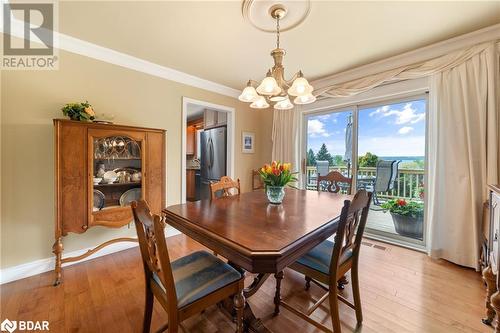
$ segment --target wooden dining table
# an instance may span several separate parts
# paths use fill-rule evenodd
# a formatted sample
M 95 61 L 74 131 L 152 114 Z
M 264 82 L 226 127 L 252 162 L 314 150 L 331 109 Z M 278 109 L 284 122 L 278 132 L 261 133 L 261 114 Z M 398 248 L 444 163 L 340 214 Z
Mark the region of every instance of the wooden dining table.
M 280 288 L 284 269 L 313 248 L 334 234 L 337 230 L 339 217 L 345 200 L 351 200 L 354 196 L 287 188 L 283 203 L 279 205 L 270 204 L 263 190 L 243 193 L 237 196 L 223 197 L 212 201 L 204 200 L 170 206 L 163 210 L 168 224 L 227 259 L 230 264 L 241 270 L 256 274 L 251 284 L 245 288 L 244 294 L 247 299 L 254 295 L 269 276 L 274 275 L 277 287 L 274 299 L 275 315 L 279 314 Z M 245 325 L 251 332 L 270 332 L 256 316 L 247 301 L 245 308 Z

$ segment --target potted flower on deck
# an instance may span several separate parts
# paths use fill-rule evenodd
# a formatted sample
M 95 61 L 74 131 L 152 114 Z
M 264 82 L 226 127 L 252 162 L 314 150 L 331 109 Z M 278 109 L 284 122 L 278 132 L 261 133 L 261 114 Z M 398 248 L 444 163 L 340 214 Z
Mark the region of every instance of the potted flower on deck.
M 389 211 L 392 217 L 396 232 L 400 235 L 408 237 L 422 239 L 423 235 L 423 203 L 416 201 L 407 201 L 403 199 L 392 199 L 382 204 L 381 206 L 385 211 Z
M 291 171 L 291 163 L 282 163 L 278 161 L 274 161 L 269 165 L 267 164 L 262 167 L 259 171 L 262 180 L 265 185 L 267 197 L 270 203 L 275 204 L 281 204 L 285 195 L 284 187 L 289 183 L 297 180 L 293 175 Z

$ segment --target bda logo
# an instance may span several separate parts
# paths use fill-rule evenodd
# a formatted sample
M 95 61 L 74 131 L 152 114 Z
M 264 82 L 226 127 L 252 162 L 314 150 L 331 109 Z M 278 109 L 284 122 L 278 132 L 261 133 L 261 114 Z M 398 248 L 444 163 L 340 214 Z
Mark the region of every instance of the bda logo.
M 15 321 L 10 321 L 9 319 L 5 319 L 0 325 L 1 332 L 2 331 L 7 331 L 11 333 L 15 331 L 17 327 L 17 322 Z

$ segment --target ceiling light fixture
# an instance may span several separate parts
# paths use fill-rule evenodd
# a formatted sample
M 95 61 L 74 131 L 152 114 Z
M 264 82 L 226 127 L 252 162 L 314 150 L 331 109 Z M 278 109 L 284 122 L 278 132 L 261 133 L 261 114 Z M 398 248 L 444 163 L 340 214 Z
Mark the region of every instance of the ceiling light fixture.
M 274 60 L 274 66 L 267 72 L 266 77 L 259 83 L 250 79 L 238 99 L 241 101 L 251 103 L 250 108 L 257 108 L 261 109 L 266 108 L 272 103 L 274 103 L 274 108 L 278 110 L 286 110 L 291 109 L 295 106 L 290 100 L 290 96 L 296 97 L 293 100 L 295 104 L 306 104 L 313 103 L 317 98 L 312 94 L 313 88 L 302 74 L 302 71 L 298 71 L 288 82 L 284 77 L 284 68 L 282 64 L 283 58 L 285 54 L 285 50 L 280 48 L 280 20 L 284 18 L 287 12 L 285 7 L 281 4 L 275 4 L 269 11 L 272 18 L 276 20 L 276 48 L 270 52 Z M 253 84 L 258 85 L 255 90 Z

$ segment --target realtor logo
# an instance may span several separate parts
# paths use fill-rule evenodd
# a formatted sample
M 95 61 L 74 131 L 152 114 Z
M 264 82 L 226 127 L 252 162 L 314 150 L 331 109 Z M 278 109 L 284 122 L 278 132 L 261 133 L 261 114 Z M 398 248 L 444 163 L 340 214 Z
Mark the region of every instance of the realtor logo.
M 54 47 L 55 14 L 55 3 L 16 3 L 3 3 L 3 30 L 4 34 L 3 45 L 3 56 L 1 64 L 2 69 L 22 69 L 26 70 L 49 69 L 56 69 L 57 59 Z
M 0 325 L 0 329 L 2 332 L 6 331 L 12 333 L 17 330 L 20 331 L 49 331 L 49 321 L 26 321 L 22 320 L 18 321 L 12 321 L 6 318 Z
M 17 327 L 17 322 L 15 321 L 10 321 L 9 319 L 5 319 L 0 325 L 1 332 L 2 331 L 7 331 L 11 333 L 15 331 Z

